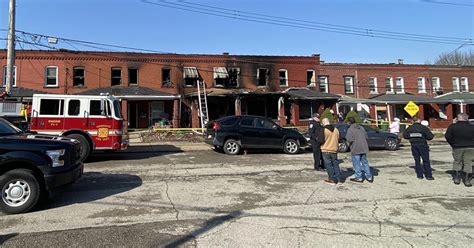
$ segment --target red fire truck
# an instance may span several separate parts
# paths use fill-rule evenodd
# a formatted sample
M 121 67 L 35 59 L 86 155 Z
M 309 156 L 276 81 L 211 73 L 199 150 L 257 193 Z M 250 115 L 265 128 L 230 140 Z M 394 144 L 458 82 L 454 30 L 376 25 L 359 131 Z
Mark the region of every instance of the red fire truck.
M 40 133 L 48 134 L 61 135 L 76 139 L 81 142 L 81 159 L 85 160 L 92 150 L 107 150 L 114 151 L 126 149 L 128 145 L 128 140 L 126 137 L 126 126 L 122 117 L 121 112 L 120 101 L 115 97 L 108 95 L 93 96 L 91 95 L 67 95 L 45 94 L 34 94 L 33 96 L 30 126 L 30 130 Z

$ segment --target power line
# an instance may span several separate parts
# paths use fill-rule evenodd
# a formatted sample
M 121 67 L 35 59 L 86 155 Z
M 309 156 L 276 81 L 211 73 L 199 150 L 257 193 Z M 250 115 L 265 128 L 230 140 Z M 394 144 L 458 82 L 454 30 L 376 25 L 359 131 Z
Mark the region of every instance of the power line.
M 421 0 L 422 2 L 436 4 L 450 5 L 459 6 L 473 7 L 474 5 L 474 4 L 464 3 L 448 2 L 444 1 L 428 0 Z
M 148 0 L 142 0 L 142 2 L 149 4 L 192 12 L 215 16 L 227 18 L 267 24 L 313 30 L 329 32 L 352 35 L 370 37 L 389 39 L 411 41 L 434 43 L 449 44 L 472 43 L 472 39 L 461 38 L 441 36 L 425 35 L 414 34 L 398 32 L 384 31 L 373 29 L 361 28 L 338 25 L 300 20 L 267 15 L 256 13 L 220 8 L 208 5 L 198 4 L 181 1 L 180 3 L 160 2 L 156 2 Z

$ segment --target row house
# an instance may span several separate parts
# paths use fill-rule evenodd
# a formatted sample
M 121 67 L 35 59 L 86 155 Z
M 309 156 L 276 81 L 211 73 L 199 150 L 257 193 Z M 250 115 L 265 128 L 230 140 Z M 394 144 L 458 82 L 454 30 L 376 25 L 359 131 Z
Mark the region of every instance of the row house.
M 211 55 L 158 54 L 117 52 L 39 51 L 18 50 L 16 58 L 12 95 L 27 101 L 35 93 L 78 94 L 94 94 L 109 93 L 122 98 L 122 110 L 130 128 L 145 128 L 159 123 L 180 127 L 196 127 L 200 126 L 197 86 L 205 84 L 210 120 L 229 115 L 250 114 L 271 118 L 283 125 L 305 125 L 313 112 L 321 112 L 326 108 L 345 113 L 353 108 L 367 118 L 391 120 L 395 117 L 403 119 L 408 117 L 403 108 L 410 100 L 420 105 L 420 116 L 439 126 L 447 126 L 458 112 L 466 112 L 474 119 L 474 98 L 470 92 L 474 87 L 474 67 L 395 64 L 361 64 L 321 63 L 319 55 L 305 56 L 275 56 L 231 55 L 227 53 Z M 0 52 L 0 65 L 3 69 L 2 81 L 5 85 L 6 50 Z

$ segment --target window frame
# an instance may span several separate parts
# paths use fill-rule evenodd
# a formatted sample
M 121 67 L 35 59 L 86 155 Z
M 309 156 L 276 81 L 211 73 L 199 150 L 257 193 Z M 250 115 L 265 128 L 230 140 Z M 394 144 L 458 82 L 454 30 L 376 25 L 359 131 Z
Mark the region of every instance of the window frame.
M 399 94 L 400 92 L 401 94 L 405 93 L 404 82 L 404 78 L 402 77 L 396 77 L 395 84 L 395 93 Z M 398 86 L 398 82 L 400 82 L 400 86 L 401 86 L 399 90 Z
M 172 80 L 172 68 L 168 67 L 162 67 L 161 70 L 161 83 L 162 87 L 169 87 L 173 85 Z M 166 82 L 165 79 L 165 71 L 168 71 L 169 73 L 169 78 Z
M 239 87 L 240 85 L 241 72 L 241 68 L 239 67 L 228 67 L 227 69 L 229 76 L 229 87 Z M 233 85 L 233 81 L 232 77 L 233 76 L 234 72 L 233 71 L 237 72 L 236 73 L 235 77 L 235 85 Z M 232 76 L 230 75 L 232 74 Z
M 319 76 L 318 77 L 318 86 L 319 92 L 321 92 L 328 93 L 329 91 L 329 76 L 325 75 L 321 75 Z M 324 83 L 325 84 L 321 84 L 321 79 L 325 78 Z M 320 90 L 322 89 L 322 86 L 324 86 L 324 91 Z
M 257 87 L 267 87 L 269 82 L 270 74 L 270 69 L 268 68 L 258 68 L 257 71 Z M 261 77 L 260 72 L 261 70 L 266 72 L 264 74 L 265 76 L 265 85 L 260 85 Z
M 73 87 L 79 87 L 77 88 L 84 87 L 85 87 L 85 77 L 86 71 L 84 66 L 74 66 L 73 69 Z M 75 74 L 76 70 L 79 70 L 80 68 L 83 72 L 82 79 L 82 85 L 76 85 L 76 78 L 78 78 Z
M 426 78 L 424 77 L 418 77 L 417 80 L 417 85 L 418 93 L 427 93 L 426 86 Z M 421 80 L 421 86 L 422 86 L 420 89 L 420 78 Z
M 58 66 L 45 66 L 44 83 L 44 87 L 58 87 L 59 85 L 59 78 L 58 80 L 59 71 Z M 55 83 L 54 85 L 50 84 L 48 84 L 48 69 L 55 69 Z
M 452 92 L 460 92 L 460 78 L 458 77 L 452 77 Z M 455 87 L 456 85 L 456 89 Z
M 466 77 L 461 77 L 460 80 L 460 92 L 469 92 L 469 85 L 468 78 Z M 463 90 L 463 81 L 465 81 L 465 90 Z
M 122 85 L 123 77 L 123 72 L 121 67 L 111 67 L 111 72 L 110 76 L 111 80 L 111 86 L 118 86 Z M 114 84 L 114 79 L 118 78 L 113 76 L 113 71 L 120 71 L 120 82 L 118 84 Z
M 307 71 L 306 69 L 306 74 L 307 86 L 310 87 L 316 87 L 316 71 L 313 69 L 308 69 Z M 312 74 L 311 79 L 310 77 L 308 81 L 308 73 L 311 72 Z
M 288 74 L 288 70 L 286 69 L 279 69 L 278 73 L 279 83 L 280 87 L 288 87 L 289 85 Z M 286 75 L 282 78 L 280 74 L 281 73 L 283 72 Z M 281 83 L 284 82 L 284 84 Z
M 353 94 L 355 93 L 354 84 L 354 76 L 343 76 L 344 84 L 344 93 L 347 94 Z M 351 79 L 349 85 L 346 84 L 346 79 Z M 350 91 L 347 91 L 347 86 L 350 86 Z
M 372 77 L 374 76 L 370 77 L 369 78 L 369 82 L 368 80 L 369 86 L 369 92 L 370 90 L 369 94 L 378 94 L 378 86 L 377 77 Z M 373 81 L 373 88 L 375 89 L 372 89 L 371 82 L 371 78 Z
M 441 90 L 441 82 L 439 77 L 432 77 L 431 80 L 432 91 L 435 92 L 437 92 L 440 88 Z M 436 82 L 436 87 L 434 84 L 435 80 Z
M 129 67 L 127 68 L 128 76 L 128 85 L 131 86 L 138 86 L 139 84 L 139 68 L 135 67 Z M 131 74 L 130 72 L 134 70 L 136 70 L 136 83 L 131 83 L 131 78 L 132 80 Z
M 391 94 L 395 93 L 394 84 L 393 77 L 386 77 L 385 80 L 385 92 L 388 93 L 393 93 Z M 390 87 L 390 90 L 387 90 L 387 81 L 387 79 Z
M 6 78 L 7 70 L 7 66 L 5 66 L 7 65 L 3 66 L 3 71 L 2 75 L 3 75 L 2 83 L 2 87 L 6 87 Z M 12 87 L 17 87 L 16 80 L 17 82 L 16 78 L 17 72 L 17 68 L 18 67 L 14 66 L 13 73 L 13 82 Z

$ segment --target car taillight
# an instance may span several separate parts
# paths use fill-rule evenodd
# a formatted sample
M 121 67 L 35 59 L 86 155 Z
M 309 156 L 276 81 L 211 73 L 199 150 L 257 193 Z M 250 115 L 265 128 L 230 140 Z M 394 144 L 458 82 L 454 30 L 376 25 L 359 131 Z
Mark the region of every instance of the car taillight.
M 213 130 L 216 131 L 218 131 L 220 127 L 219 126 L 218 122 L 214 122 L 213 126 Z

